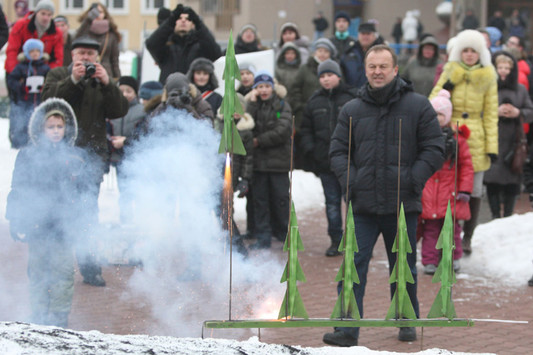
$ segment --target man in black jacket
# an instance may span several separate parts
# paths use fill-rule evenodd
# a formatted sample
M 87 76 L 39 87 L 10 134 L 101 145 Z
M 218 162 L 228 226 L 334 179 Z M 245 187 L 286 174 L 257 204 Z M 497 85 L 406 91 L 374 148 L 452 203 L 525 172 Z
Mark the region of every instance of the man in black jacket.
M 342 197 L 341 187 L 336 177 L 330 168 L 330 163 L 328 155 L 331 137 L 336 127 L 338 114 L 345 103 L 356 97 L 357 89 L 351 89 L 341 81 L 342 75 L 339 65 L 329 58 L 320 64 L 317 71 L 321 88 L 314 93 L 308 101 L 304 110 L 301 131 L 300 147 L 315 174 L 320 177 L 325 197 L 328 226 L 328 233 L 332 242 L 326 252 L 326 256 L 333 256 L 340 255 L 338 249 L 342 236 L 343 231 L 341 207 Z
M 189 7 L 185 7 L 180 3 L 171 13 L 171 14 L 145 42 L 147 49 L 161 69 L 159 80 L 164 85 L 167 76 L 175 72 L 186 74 L 192 61 L 200 57 L 207 58 L 213 62 L 221 56 L 221 49 L 208 29 L 194 10 Z
M 436 114 L 426 98 L 414 92 L 412 86 L 397 76 L 398 70 L 396 54 L 387 45 L 376 45 L 369 49 L 365 58 L 365 69 L 368 82 L 359 93 L 358 97 L 345 105 L 340 113 L 337 126 L 332 137 L 329 151 L 332 169 L 344 191 L 348 189 L 354 212 L 355 228 L 359 250 L 354 259 L 361 284 L 354 284 L 354 292 L 360 313 L 363 317 L 363 300 L 369 263 L 379 234 L 383 235 L 391 273 L 397 255 L 391 252 L 397 230 L 398 196 L 404 207 L 408 234 L 412 252 L 406 256 L 415 284 L 407 284 L 407 291 L 417 318 L 420 314 L 417 297 L 416 242 L 416 228 L 418 215 L 421 211 L 421 194 L 426 181 L 444 163 L 444 143 Z M 324 334 L 324 343 L 341 346 L 357 345 L 359 328 L 336 328 L 335 332 Z M 412 341 L 416 339 L 415 328 L 400 328 L 399 341 Z M 349 136 L 350 117 L 352 120 L 352 136 Z M 391 284 L 391 298 L 394 293 L 396 284 Z M 401 157 L 398 163 L 398 149 L 401 145 Z M 350 180 L 348 187 L 346 182 L 348 168 Z M 400 174 L 400 186 L 398 192 L 398 174 Z M 346 165 L 350 153 L 350 167 Z M 351 151 L 347 150 L 351 141 Z

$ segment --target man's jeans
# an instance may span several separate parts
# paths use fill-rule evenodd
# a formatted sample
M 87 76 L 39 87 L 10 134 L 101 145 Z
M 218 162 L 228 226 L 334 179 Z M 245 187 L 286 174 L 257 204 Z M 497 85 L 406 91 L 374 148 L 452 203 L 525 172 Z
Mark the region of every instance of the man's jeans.
M 396 261 L 396 253 L 391 252 L 397 232 L 397 215 L 359 215 L 354 212 L 355 231 L 359 252 L 355 254 L 354 262 L 360 279 L 360 284 L 353 284 L 355 296 L 361 317 L 363 317 L 363 300 L 367 278 L 368 267 L 373 251 L 374 246 L 380 233 L 383 234 L 389 265 L 389 274 L 391 273 Z M 419 316 L 419 306 L 417 298 L 417 280 L 416 257 L 416 232 L 418 213 L 406 213 L 406 217 L 407 229 L 412 252 L 407 254 L 407 259 L 415 284 L 407 283 L 407 290 L 413 306 L 417 319 Z M 343 331 L 354 338 L 358 338 L 359 332 L 359 328 L 338 327 L 338 329 Z M 397 285 L 394 283 L 390 285 L 390 293 L 392 298 Z M 341 292 L 342 282 L 339 282 L 337 289 L 339 294 Z M 383 319 L 388 309 L 383 308 L 382 313 Z
M 340 242 L 343 232 L 342 211 L 341 213 L 342 192 L 341 187 L 336 177 L 333 173 L 330 172 L 326 173 L 322 173 L 318 176 L 320 177 L 324 193 L 326 206 L 326 212 L 328 224 L 328 234 L 333 242 Z

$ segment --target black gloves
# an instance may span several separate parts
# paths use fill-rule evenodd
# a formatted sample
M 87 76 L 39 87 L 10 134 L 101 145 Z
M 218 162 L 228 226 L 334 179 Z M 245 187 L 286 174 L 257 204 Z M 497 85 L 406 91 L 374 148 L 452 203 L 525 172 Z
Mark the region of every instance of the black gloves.
M 533 208 L 533 193 L 530 193 L 529 196 L 529 200 Z
M 184 9 L 184 13 L 188 14 L 188 18 L 195 26 L 197 30 L 201 25 L 202 22 L 201 22 L 200 18 L 196 12 L 191 8 L 189 7 L 185 7 Z
M 444 89 L 451 92 L 452 91 L 453 91 L 455 85 L 449 80 L 448 80 L 444 83 L 443 88 Z
M 247 180 L 246 179 L 242 179 L 237 185 L 235 189 L 235 191 L 237 191 L 239 192 L 238 197 L 241 198 L 245 196 L 248 193 L 249 189 L 249 184 Z
M 171 11 L 169 18 L 169 22 L 172 27 L 176 26 L 175 25 L 175 22 L 179 19 L 182 13 L 184 13 L 184 7 L 182 4 L 178 4 L 175 9 Z
M 491 163 L 495 163 L 498 158 L 498 155 L 493 153 L 488 153 L 488 155 L 491 161 Z

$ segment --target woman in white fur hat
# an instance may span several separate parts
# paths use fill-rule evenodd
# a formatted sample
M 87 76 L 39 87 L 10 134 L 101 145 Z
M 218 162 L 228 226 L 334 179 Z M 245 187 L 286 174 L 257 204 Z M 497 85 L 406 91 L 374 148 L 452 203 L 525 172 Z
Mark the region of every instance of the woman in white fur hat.
M 452 122 L 467 126 L 471 133 L 467 141 L 471 152 L 474 169 L 474 186 L 470 201 L 471 219 L 464 224 L 463 251 L 468 255 L 471 251 L 470 242 L 477 223 L 481 201 L 484 172 L 490 168 L 491 162 L 497 160 L 498 148 L 498 105 L 497 74 L 491 62 L 491 55 L 482 34 L 475 30 L 465 30 L 457 35 L 442 74 L 439 79 L 430 96 L 431 100 L 443 88 L 450 91 L 453 105 Z

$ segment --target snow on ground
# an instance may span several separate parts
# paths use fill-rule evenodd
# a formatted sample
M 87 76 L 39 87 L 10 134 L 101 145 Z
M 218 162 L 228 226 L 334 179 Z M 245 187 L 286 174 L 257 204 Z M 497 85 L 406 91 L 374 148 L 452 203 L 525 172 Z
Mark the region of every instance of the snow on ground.
M 104 354 L 108 355 L 131 354 L 214 354 L 218 355 L 233 354 L 243 354 L 266 355 L 279 354 L 334 355 L 352 354 L 356 353 L 361 355 L 390 354 L 406 354 L 374 351 L 365 347 L 347 348 L 326 347 L 316 348 L 261 343 L 256 336 L 246 341 L 238 341 L 222 339 L 179 338 L 138 335 L 115 335 L 103 334 L 97 331 L 83 332 L 77 332 L 60 328 L 31 325 L 20 323 L 0 323 L 0 353 L 9 355 L 36 354 Z M 410 354 L 430 355 L 467 354 L 438 349 L 430 349 L 424 351 Z
M 242 342 L 228 340 L 135 336 L 106 335 L 95 331 L 89 332 L 77 332 L 49 327 L 32 326 L 22 323 L 0 323 L 0 354 L 90 354 L 102 352 L 107 354 L 138 353 L 180 354 L 193 353 L 234 354 L 238 353 L 257 354 L 292 354 L 300 352 L 307 354 L 348 354 L 351 350 L 328 347 L 318 348 L 301 348 L 262 344 L 255 338 Z M 533 212 L 493 221 L 479 226 L 473 239 L 473 247 L 476 251 L 471 257 L 463 259 L 461 278 L 486 278 L 488 282 L 505 284 L 511 287 L 523 287 L 524 283 L 531 275 L 533 268 L 531 263 L 533 256 L 533 239 L 530 234 L 533 229 Z M 318 208 L 323 209 L 324 201 L 320 180 L 313 174 L 297 171 L 293 175 L 293 197 L 297 213 L 302 216 L 308 211 Z M 10 149 L 8 138 L 8 119 L 0 119 L 0 159 L 0 216 L 6 224 L 5 217 L 6 196 L 10 189 L 11 175 L 17 151 Z M 102 223 L 118 223 L 118 192 L 116 186 L 116 180 L 111 173 L 102 184 L 100 202 Z M 244 220 L 245 199 L 235 199 L 236 220 Z M 360 346 L 357 353 L 364 354 L 385 354 L 388 352 L 376 352 Z M 418 354 L 453 354 L 445 350 L 432 349 Z

